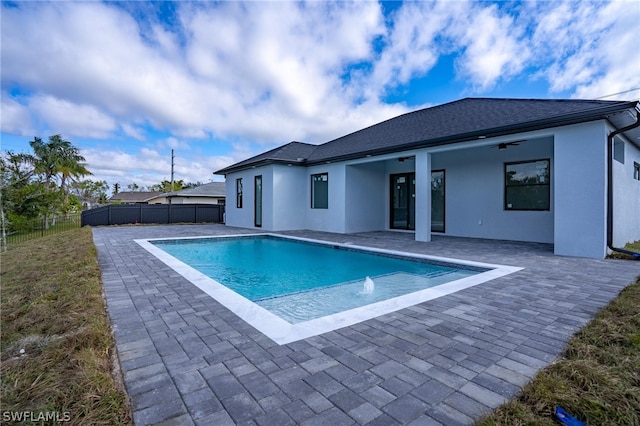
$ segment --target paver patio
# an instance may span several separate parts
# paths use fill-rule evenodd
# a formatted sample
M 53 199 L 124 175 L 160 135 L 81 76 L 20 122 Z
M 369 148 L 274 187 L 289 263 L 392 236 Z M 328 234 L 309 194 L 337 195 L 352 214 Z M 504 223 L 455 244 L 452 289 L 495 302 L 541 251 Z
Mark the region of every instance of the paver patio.
M 133 239 L 256 233 L 252 230 L 215 225 L 95 227 L 93 233 L 102 272 L 104 290 L 126 388 L 131 400 L 135 424 L 195 425 L 326 425 L 368 424 L 467 425 L 513 396 L 537 371 L 556 359 L 571 336 L 640 274 L 639 263 L 630 261 L 586 259 L 554 256 L 551 245 L 443 237 L 427 243 L 413 241 L 413 234 L 384 232 L 342 235 L 307 231 L 284 232 L 283 234 L 438 256 L 523 267 L 519 272 L 455 293 L 361 323 L 282 346 L 270 340 L 135 243 Z

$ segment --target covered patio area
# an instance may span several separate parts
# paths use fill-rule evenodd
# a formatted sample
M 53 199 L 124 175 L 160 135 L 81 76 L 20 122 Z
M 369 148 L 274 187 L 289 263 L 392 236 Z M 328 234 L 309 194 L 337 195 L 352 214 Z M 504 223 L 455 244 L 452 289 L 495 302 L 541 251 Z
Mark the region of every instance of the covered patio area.
M 538 371 L 559 356 L 569 338 L 640 274 L 637 262 L 556 256 L 550 244 L 434 236 L 430 242 L 415 241 L 413 233 L 383 231 L 343 234 L 309 231 L 288 231 L 281 234 L 423 254 L 523 267 L 521 271 L 455 293 L 344 328 L 285 345 L 277 345 L 135 243 L 134 239 L 186 237 L 256 233 L 254 229 L 236 228 L 219 225 L 96 227 L 93 232 L 103 276 L 104 290 L 126 388 L 131 400 L 135 424 L 148 424 L 283 424 L 376 424 L 467 425 L 513 396 Z

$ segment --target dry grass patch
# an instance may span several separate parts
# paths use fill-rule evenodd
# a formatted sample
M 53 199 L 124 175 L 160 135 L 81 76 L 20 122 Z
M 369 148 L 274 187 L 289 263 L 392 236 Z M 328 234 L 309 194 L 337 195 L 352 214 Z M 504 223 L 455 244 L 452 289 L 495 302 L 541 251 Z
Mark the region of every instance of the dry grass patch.
M 623 259 L 628 260 L 640 260 L 640 258 L 636 257 L 626 254 L 618 252 L 613 252 L 608 256 L 611 258 Z M 624 249 L 637 253 L 640 253 L 640 240 L 635 242 L 627 243 L 624 247 Z
M 102 294 L 100 270 L 90 228 L 83 228 L 23 243 L 1 255 L 1 314 L 2 332 L 0 343 L 2 364 L 1 371 L 2 412 L 49 412 L 68 413 L 71 424 L 131 424 L 127 397 L 113 378 L 111 358 L 114 344 Z
M 561 406 L 574 416 L 588 425 L 640 425 L 640 308 L 640 276 L 636 283 L 624 289 L 616 299 L 600 311 L 594 320 L 576 334 L 559 360 L 537 374 L 533 381 L 524 388 L 519 395 L 476 424 L 483 426 L 500 425 L 559 425 L 554 416 L 555 406 Z

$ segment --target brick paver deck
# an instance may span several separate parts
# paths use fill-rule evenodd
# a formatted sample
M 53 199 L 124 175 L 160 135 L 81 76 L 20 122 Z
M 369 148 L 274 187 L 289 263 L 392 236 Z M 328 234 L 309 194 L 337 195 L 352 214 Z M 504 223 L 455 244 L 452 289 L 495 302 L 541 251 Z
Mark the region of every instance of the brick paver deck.
M 126 388 L 131 400 L 135 424 L 195 425 L 340 425 L 363 424 L 468 425 L 512 396 L 542 368 L 556 359 L 571 336 L 640 274 L 637 261 L 597 260 L 554 256 L 550 245 L 439 237 L 428 243 L 413 242 L 413 234 L 382 232 L 345 235 L 305 231 L 287 232 L 287 234 L 381 248 L 523 267 L 522 271 L 447 296 L 322 335 L 280 346 L 261 334 L 132 241 L 138 238 L 193 236 L 251 233 L 255 231 L 216 225 L 183 225 L 95 228 L 93 232 L 102 271 L 104 289 Z

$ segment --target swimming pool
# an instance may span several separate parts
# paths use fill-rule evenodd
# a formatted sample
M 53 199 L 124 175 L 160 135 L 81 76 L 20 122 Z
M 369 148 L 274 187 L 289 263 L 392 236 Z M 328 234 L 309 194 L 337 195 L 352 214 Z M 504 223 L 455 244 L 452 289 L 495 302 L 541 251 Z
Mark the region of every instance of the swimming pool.
M 382 250 L 267 234 L 258 235 L 147 240 L 135 241 L 225 306 L 278 343 L 283 344 L 352 324 L 466 288 L 520 269 L 496 265 L 489 265 Z

